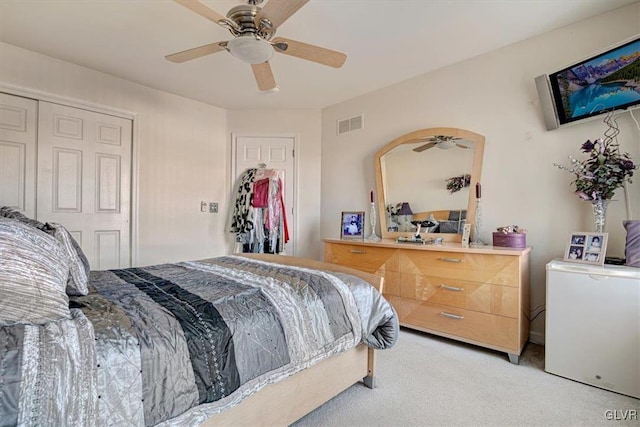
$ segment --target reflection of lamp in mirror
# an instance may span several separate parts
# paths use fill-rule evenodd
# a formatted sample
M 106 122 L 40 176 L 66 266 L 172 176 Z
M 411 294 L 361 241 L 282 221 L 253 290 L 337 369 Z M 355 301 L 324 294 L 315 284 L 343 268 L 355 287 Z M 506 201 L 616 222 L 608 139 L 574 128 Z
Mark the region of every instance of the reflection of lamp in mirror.
M 398 215 L 402 222 L 400 231 L 410 231 L 410 220 L 413 215 L 413 213 L 410 207 L 408 202 L 403 202 L 399 211 Z

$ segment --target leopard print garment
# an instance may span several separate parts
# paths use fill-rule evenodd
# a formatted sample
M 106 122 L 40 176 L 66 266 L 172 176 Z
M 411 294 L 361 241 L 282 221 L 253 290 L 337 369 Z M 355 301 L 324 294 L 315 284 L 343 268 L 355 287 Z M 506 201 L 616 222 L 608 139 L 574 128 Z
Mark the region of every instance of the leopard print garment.
M 248 169 L 241 175 L 236 193 L 234 211 L 232 216 L 231 229 L 232 232 L 239 234 L 250 232 L 254 227 L 253 209 L 251 203 L 251 198 L 253 191 L 253 183 L 257 169 L 253 168 L 252 169 Z

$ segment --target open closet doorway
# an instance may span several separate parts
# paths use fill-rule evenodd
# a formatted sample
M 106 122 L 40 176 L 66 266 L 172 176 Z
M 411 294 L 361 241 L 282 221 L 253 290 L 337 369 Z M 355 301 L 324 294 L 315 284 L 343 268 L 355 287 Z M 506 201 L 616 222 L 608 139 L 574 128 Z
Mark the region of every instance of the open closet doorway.
M 258 168 L 262 163 L 267 168 L 277 171 L 282 183 L 282 189 L 289 236 L 289 240 L 285 245 L 285 254 L 295 256 L 296 217 L 295 200 L 295 166 L 294 158 L 295 136 L 258 136 L 232 135 L 232 170 L 233 182 L 232 194 L 235 194 L 237 181 L 240 176 L 249 168 Z

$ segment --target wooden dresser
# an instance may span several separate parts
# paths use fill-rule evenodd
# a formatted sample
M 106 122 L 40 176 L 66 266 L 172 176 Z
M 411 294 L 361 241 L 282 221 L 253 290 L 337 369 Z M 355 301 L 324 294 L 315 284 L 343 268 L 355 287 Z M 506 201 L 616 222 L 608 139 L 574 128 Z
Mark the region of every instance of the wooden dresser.
M 397 243 L 393 240 L 387 239 L 377 242 L 325 239 L 325 261 L 384 276 L 384 295 L 397 311 L 402 326 L 474 344 L 508 353 L 510 362 L 517 363 L 529 333 L 529 256 L 531 249 L 513 249 L 488 246 L 480 248 L 464 248 L 458 243 L 445 243 L 441 245 L 422 245 L 407 243 Z

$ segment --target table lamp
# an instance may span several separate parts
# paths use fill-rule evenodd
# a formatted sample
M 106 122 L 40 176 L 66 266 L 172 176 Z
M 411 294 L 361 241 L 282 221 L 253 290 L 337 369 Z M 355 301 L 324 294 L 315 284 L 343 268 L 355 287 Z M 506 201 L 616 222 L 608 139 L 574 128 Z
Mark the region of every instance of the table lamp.
M 408 202 L 402 202 L 402 204 L 398 214 L 399 217 L 402 218 L 403 228 L 402 232 L 403 231 L 410 231 L 410 219 L 409 217 L 413 216 L 413 213 L 410 206 Z

